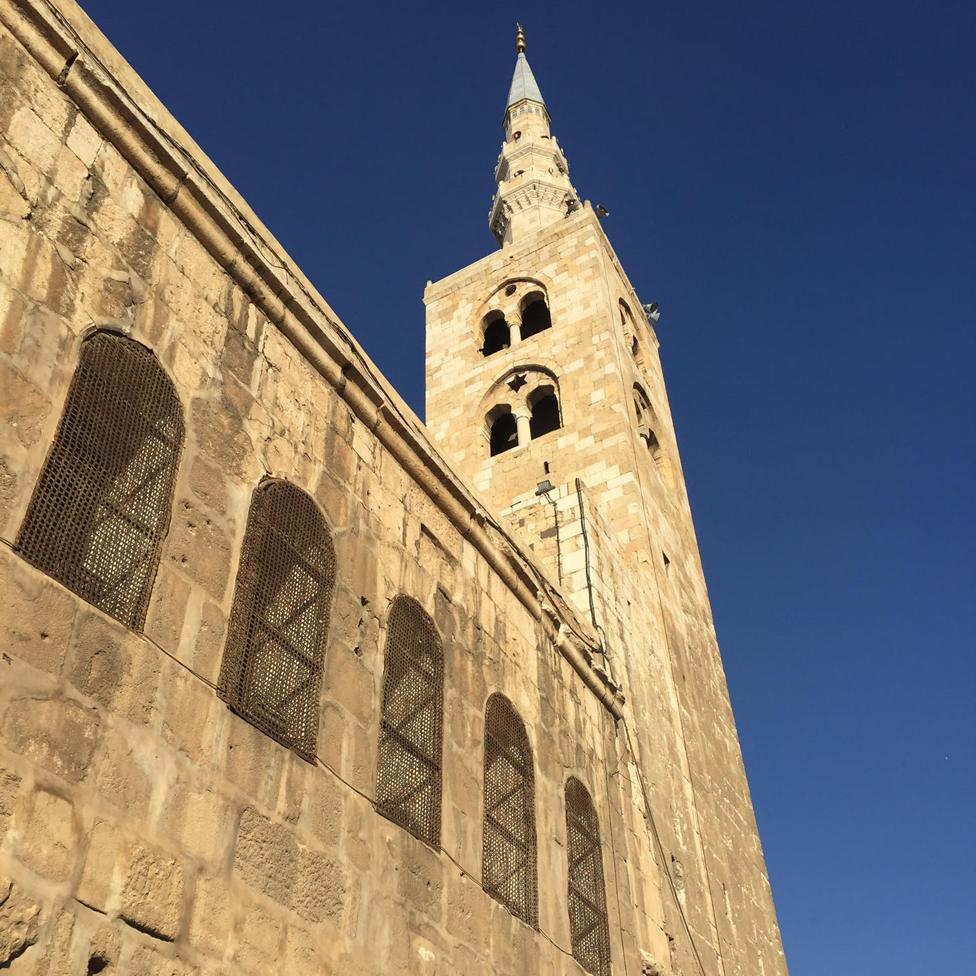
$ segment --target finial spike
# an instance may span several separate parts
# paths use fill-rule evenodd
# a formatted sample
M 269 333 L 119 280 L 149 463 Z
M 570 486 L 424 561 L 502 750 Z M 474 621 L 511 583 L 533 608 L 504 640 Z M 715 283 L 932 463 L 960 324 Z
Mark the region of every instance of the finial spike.
M 526 49 L 526 43 L 525 34 L 521 24 L 517 22 L 516 41 L 515 47 L 517 55 L 523 53 Z

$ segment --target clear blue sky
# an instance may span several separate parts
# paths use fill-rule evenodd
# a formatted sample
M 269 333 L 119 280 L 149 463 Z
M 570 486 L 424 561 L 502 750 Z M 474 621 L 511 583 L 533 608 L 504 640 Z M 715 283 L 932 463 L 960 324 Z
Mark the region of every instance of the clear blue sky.
M 527 28 L 530 58 L 580 194 L 612 210 L 605 226 L 643 300 L 660 302 L 662 355 L 743 747 L 792 976 L 896 976 L 972 972 L 976 950 L 975 590 L 973 525 L 976 328 L 976 7 L 970 2 L 671 3 L 394 5 L 173 0 L 161 5 L 89 0 L 85 8 L 250 202 L 412 405 L 423 414 L 423 285 L 476 260 L 495 246 L 486 227 L 517 16 Z

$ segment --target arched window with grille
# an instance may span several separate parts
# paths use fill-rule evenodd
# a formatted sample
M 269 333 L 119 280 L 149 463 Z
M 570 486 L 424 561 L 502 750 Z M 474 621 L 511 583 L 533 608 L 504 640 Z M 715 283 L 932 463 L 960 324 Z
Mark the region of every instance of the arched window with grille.
M 143 626 L 171 510 L 173 491 L 184 435 L 182 409 L 173 384 L 150 350 L 127 337 L 98 331 L 84 341 L 53 444 L 36 485 L 16 546 L 23 558 L 95 606 L 136 630 Z
M 335 577 L 335 555 L 331 534 L 322 513 L 309 495 L 284 480 L 268 480 L 255 489 L 248 515 L 219 682 L 219 695 L 242 717 L 307 760 L 314 761 L 318 728 L 320 687 Z
M 524 724 L 506 697 L 493 693 L 486 705 L 484 755 L 484 799 L 482 885 L 485 891 L 504 905 L 513 914 L 534 927 L 538 924 L 537 858 L 533 759 Z
M 443 709 L 443 654 L 441 642 L 433 621 L 414 599 L 401 595 L 394 600 L 390 610 L 386 643 L 377 774 L 376 805 L 378 812 L 435 848 L 440 846 L 441 814 L 441 765 Z
M 573 956 L 586 971 L 596 976 L 610 976 L 609 930 L 598 821 L 591 797 L 584 785 L 577 778 L 570 778 L 566 785 L 565 793 L 568 869 L 568 908 Z

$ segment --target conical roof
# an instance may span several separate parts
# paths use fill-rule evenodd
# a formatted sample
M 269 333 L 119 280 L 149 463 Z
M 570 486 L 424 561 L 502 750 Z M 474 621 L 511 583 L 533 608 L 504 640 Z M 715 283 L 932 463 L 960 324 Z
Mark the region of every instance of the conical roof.
M 533 100 L 544 105 L 544 100 L 538 85 L 524 53 L 518 52 L 517 59 L 506 107 L 510 107 L 519 101 L 526 99 Z

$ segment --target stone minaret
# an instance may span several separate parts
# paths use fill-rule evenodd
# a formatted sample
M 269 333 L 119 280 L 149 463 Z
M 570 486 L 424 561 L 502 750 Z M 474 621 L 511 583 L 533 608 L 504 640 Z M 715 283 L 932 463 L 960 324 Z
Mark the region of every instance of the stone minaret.
M 786 973 L 780 940 L 713 625 L 653 324 L 605 235 L 600 217 L 571 185 L 566 157 L 550 130 L 550 114 L 525 55 L 525 39 L 520 28 L 489 226 L 501 249 L 427 288 L 427 424 L 436 444 L 539 560 L 554 584 L 598 634 L 605 653 L 604 667 L 624 691 L 637 741 L 633 758 L 652 787 L 655 816 L 670 862 L 661 866 L 661 921 L 681 972 L 697 971 L 692 955 L 711 955 L 710 973 Z

